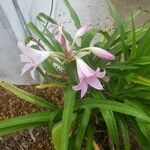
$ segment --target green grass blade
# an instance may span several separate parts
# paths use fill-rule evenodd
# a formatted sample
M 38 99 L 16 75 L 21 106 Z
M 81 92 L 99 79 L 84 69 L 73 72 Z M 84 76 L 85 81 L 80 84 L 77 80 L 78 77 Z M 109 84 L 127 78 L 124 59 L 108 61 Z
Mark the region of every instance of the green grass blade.
M 45 14 L 41 12 L 41 13 L 38 14 L 37 19 L 40 21 L 45 23 L 50 22 L 53 24 L 56 24 L 57 26 L 57 21 L 56 21 L 49 16 L 48 16 Z
M 80 21 L 78 16 L 74 9 L 72 7 L 69 1 L 68 0 L 64 0 L 64 3 L 65 5 L 68 9 L 70 13 L 70 15 L 72 19 L 73 20 L 75 25 L 77 29 L 81 27 Z
M 28 25 L 29 29 L 36 35 L 37 35 L 38 38 L 44 42 L 47 47 L 51 50 L 55 51 L 55 48 L 53 46 L 44 35 L 44 33 L 39 30 L 31 21 Z
M 126 36 L 123 25 L 121 21 L 120 17 L 119 17 L 117 12 L 111 1 L 112 0 L 107 0 L 108 3 L 113 17 L 115 21 L 118 31 L 120 35 L 123 47 L 123 51 L 126 58 L 126 51 L 125 38 L 125 34 Z
M 126 104 L 121 103 L 116 101 L 108 100 L 104 99 L 100 100 L 100 98 L 94 99 L 96 98 L 88 98 L 83 101 L 79 103 L 78 102 L 77 108 L 91 109 L 96 108 L 108 108 L 106 109 L 110 110 L 120 113 L 135 117 L 144 120 L 142 121 L 150 122 L 150 118 L 147 114 L 140 110 L 136 108 L 130 106 Z
M 150 43 L 149 45 L 150 39 L 150 27 L 143 37 L 137 46 L 137 53 L 136 57 L 138 58 L 142 56 L 150 56 Z
M 51 110 L 53 110 L 57 107 L 55 105 L 48 102 L 43 98 L 36 95 L 30 93 L 18 88 L 17 87 L 4 82 L 0 82 L 0 86 L 12 93 L 18 97 L 24 100 L 33 104 L 35 104 L 39 106 L 47 108 Z
M 46 35 L 49 39 L 53 45 L 53 46 L 55 49 L 55 51 L 59 51 L 62 52 L 63 50 L 63 48 L 59 42 L 55 39 L 50 31 L 45 27 L 44 29 L 46 33 Z
M 107 109 L 107 106 L 106 108 L 104 107 L 105 108 L 100 108 L 100 110 L 101 112 L 107 127 L 109 136 L 110 136 L 114 144 L 116 145 L 116 149 L 119 149 L 119 142 L 118 127 L 117 126 L 115 117 L 112 111 Z
M 90 123 L 87 130 L 87 135 L 86 146 L 86 150 L 92 150 L 93 148 L 94 132 L 94 124 L 92 123 Z
M 135 25 L 133 17 L 133 15 L 131 15 L 132 17 L 132 27 L 133 37 L 133 41 L 131 51 L 130 58 L 133 59 L 136 57 L 136 34 Z
M 8 119 L 1 121 L 0 122 L 0 129 L 9 128 L 14 127 L 12 126 L 17 126 L 26 124 L 37 123 L 47 123 L 49 121 L 50 113 L 51 112 L 36 112 L 38 113 L 34 113 L 27 115 L 21 116 Z
M 15 132 L 21 131 L 25 129 L 28 129 L 38 127 L 44 124 L 42 123 L 34 123 L 30 124 L 25 124 L 17 126 L 12 126 L 10 129 L 10 127 L 2 129 L 0 129 L 0 136 L 4 136 Z
M 68 87 L 66 90 L 64 97 L 64 107 L 62 119 L 62 123 L 61 138 L 61 150 L 67 150 L 68 148 L 69 141 L 69 137 L 71 125 L 71 120 L 73 116 L 74 107 L 75 99 L 75 93 L 71 87 Z
M 80 150 L 81 148 L 84 137 L 86 130 L 87 126 L 89 122 L 91 110 L 85 109 L 83 115 L 81 125 L 80 123 L 79 127 L 76 137 L 75 144 L 76 150 Z
M 124 144 L 124 150 L 130 150 L 131 146 L 130 145 L 130 140 L 129 133 L 128 129 L 127 124 L 121 117 L 117 117 L 118 124 L 121 132 Z

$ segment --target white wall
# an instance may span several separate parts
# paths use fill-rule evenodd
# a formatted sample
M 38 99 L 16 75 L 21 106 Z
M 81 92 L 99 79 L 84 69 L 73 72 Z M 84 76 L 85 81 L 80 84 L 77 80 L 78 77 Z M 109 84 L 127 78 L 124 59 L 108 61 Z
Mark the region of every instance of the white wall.
M 16 11 L 13 5 L 12 0 L 0 0 L 0 80 L 4 80 L 12 83 L 19 84 L 27 84 L 36 83 L 30 77 L 29 73 L 20 78 L 21 68 L 23 64 L 20 64 L 19 59 L 19 55 L 20 51 L 18 49 L 16 45 L 17 41 L 23 41 L 25 33 L 24 32 L 19 19 L 16 13 Z M 72 5 L 75 9 L 81 19 L 82 24 L 89 24 L 89 25 L 102 28 L 107 27 L 113 27 L 113 21 L 105 0 L 69 0 Z M 122 18 L 126 17 L 129 12 L 134 9 L 139 9 L 145 12 L 141 17 L 138 22 L 140 24 L 144 22 L 150 18 L 150 0 L 112 0 L 119 11 Z M 37 23 L 36 16 L 41 11 L 49 14 L 50 10 L 51 0 L 18 0 L 19 5 L 27 22 L 31 20 Z M 62 22 L 67 29 L 72 33 L 74 33 L 75 29 L 73 25 L 66 9 L 63 4 L 63 0 L 54 0 L 54 8 L 52 16 L 54 16 L 58 21 Z

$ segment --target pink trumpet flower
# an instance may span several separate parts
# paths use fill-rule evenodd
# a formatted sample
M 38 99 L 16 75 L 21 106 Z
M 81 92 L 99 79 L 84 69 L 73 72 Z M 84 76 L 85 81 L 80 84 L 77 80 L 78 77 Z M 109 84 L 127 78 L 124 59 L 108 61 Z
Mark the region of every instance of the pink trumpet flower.
M 66 40 L 63 34 L 61 34 L 61 43 L 64 48 L 67 48 Z
M 88 25 L 85 25 L 83 26 L 77 30 L 76 35 L 76 37 L 80 37 L 84 35 L 87 31 L 88 29 Z
M 36 69 L 50 54 L 49 52 L 44 51 L 40 51 L 32 48 L 26 47 L 23 43 L 19 42 L 18 41 L 18 46 L 19 48 L 22 52 L 22 54 L 20 54 L 20 60 L 21 62 L 25 62 L 26 63 L 22 69 L 21 76 L 30 69 L 31 70 L 30 74 L 31 72 L 31 76 L 34 80 L 35 78 L 35 73 L 34 73 Z
M 114 60 L 115 58 L 116 57 L 107 51 L 101 48 L 93 47 L 92 46 L 91 51 L 92 53 L 97 56 L 105 60 Z
M 98 90 L 103 90 L 103 87 L 101 83 L 98 78 L 104 78 L 104 77 L 106 73 L 105 71 L 102 71 L 102 73 L 98 67 L 96 71 L 95 71 L 88 66 L 83 60 L 78 58 L 76 61 L 77 67 L 78 76 L 79 80 L 79 84 L 73 87 L 74 90 L 77 91 L 81 90 L 81 99 L 86 93 L 88 88 L 88 84 L 94 88 Z

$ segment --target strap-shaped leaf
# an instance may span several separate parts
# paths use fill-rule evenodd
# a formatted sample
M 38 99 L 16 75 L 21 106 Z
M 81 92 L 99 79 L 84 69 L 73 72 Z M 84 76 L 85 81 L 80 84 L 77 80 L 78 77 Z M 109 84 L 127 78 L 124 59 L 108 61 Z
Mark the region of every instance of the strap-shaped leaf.
M 136 57 L 138 58 L 142 56 L 150 56 L 150 43 L 149 45 L 150 39 L 150 27 L 147 32 L 146 32 L 144 36 L 138 45 L 137 50 Z
M 124 117 L 118 116 L 117 117 L 118 124 L 122 135 L 122 137 L 124 144 L 124 150 L 130 150 L 130 140 L 129 131 L 127 126 L 127 122 L 122 118 Z
M 75 25 L 77 29 L 81 27 L 80 21 L 78 16 L 74 9 L 72 7 L 69 1 L 68 0 L 64 0 L 64 3 L 68 9 L 70 13 L 70 15 L 72 19 L 73 20 Z
M 56 24 L 57 26 L 57 21 L 56 21 L 50 17 L 45 14 L 41 12 L 41 13 L 38 14 L 37 19 L 40 21 L 45 23 L 50 22 L 53 24 Z
M 27 124 L 36 123 L 47 123 L 49 121 L 50 113 L 51 112 L 36 112 L 38 113 L 34 113 L 27 115 L 22 116 L 11 118 L 6 120 L 0 121 L 0 129 L 9 128 L 16 126 Z
M 87 137 L 86 142 L 86 150 L 92 150 L 93 146 L 94 136 L 94 121 L 92 122 L 88 125 L 87 132 L 88 130 L 87 135 L 87 136 L 86 139 Z
M 30 93 L 18 88 L 17 87 L 7 83 L 3 82 L 1 82 L 0 85 L 2 87 L 9 91 L 18 97 L 26 101 L 37 105 L 43 107 L 51 109 L 49 110 L 53 110 L 57 107 L 55 105 L 48 102 L 43 98 L 36 95 Z
M 61 138 L 61 146 L 60 144 L 61 150 L 67 150 L 68 148 L 69 141 L 69 137 L 71 125 L 73 114 L 74 109 L 75 97 L 75 91 L 71 88 L 73 87 L 68 87 L 66 90 L 66 92 L 64 96 L 64 107 L 62 119 L 62 123 Z
M 119 140 L 118 129 L 115 117 L 113 112 L 112 111 L 107 109 L 107 107 L 102 107 L 104 108 L 100 108 L 100 110 L 101 112 L 107 127 L 109 136 L 110 136 L 113 142 L 114 143 L 115 143 L 117 149 L 119 149 Z
M 126 51 L 125 38 L 125 34 L 126 36 L 123 25 L 121 21 L 120 17 L 119 17 L 117 12 L 111 1 L 112 0 L 107 0 L 108 3 L 113 17 L 115 21 L 118 31 L 120 35 L 123 47 L 123 50 L 125 51 L 123 51 L 126 57 L 126 52 L 125 49 Z
M 95 99 L 92 97 L 93 98 L 88 98 L 83 101 L 78 103 L 77 106 L 77 108 L 91 109 L 96 108 L 108 108 L 106 109 L 110 110 L 124 114 L 132 116 L 137 118 L 142 119 L 142 120 L 150 123 L 150 116 L 149 116 L 145 113 L 137 108 L 132 107 L 126 104 L 125 104 L 115 101 L 105 99 L 99 100 L 99 98 Z
M 81 148 L 81 146 L 83 142 L 82 140 L 84 139 L 84 136 L 89 122 L 91 110 L 85 109 L 83 115 L 81 123 L 80 123 L 78 131 L 76 137 L 75 144 L 76 150 L 80 150 Z
M 64 50 L 60 43 L 56 40 L 50 31 L 45 27 L 46 28 L 44 28 L 46 33 L 45 34 L 49 40 L 50 40 L 53 45 L 53 46 L 55 49 L 55 51 L 63 51 Z
M 25 129 L 28 129 L 38 127 L 45 124 L 41 123 L 32 123 L 30 124 L 25 124 L 11 127 L 10 129 L 10 127 L 2 129 L 0 129 L 0 136 L 2 136 L 10 134 L 16 132 L 21 131 Z
M 38 38 L 44 42 L 47 47 L 51 50 L 55 51 L 55 48 L 53 46 L 44 35 L 44 33 L 39 30 L 36 26 L 37 25 L 34 25 L 31 21 L 28 25 L 29 29 L 36 35 L 37 35 Z

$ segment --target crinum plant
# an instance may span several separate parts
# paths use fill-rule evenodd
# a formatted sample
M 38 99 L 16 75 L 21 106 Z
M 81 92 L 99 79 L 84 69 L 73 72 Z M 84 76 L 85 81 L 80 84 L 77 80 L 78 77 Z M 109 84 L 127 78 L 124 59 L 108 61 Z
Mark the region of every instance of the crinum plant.
M 140 27 L 136 28 L 134 24 L 134 19 L 140 12 L 133 12 L 126 20 L 122 22 L 117 14 L 115 9 L 109 0 L 108 3 L 116 24 L 114 31 L 101 30 L 100 28 L 90 28 L 86 25 L 81 26 L 80 21 L 76 13 L 70 4 L 68 0 L 63 0 L 69 11 L 73 21 L 77 29 L 75 36 L 71 36 L 62 25 L 50 17 L 42 13 L 37 16 L 44 28 L 44 33 L 30 21 L 29 28 L 40 40 L 33 37 L 28 37 L 28 42 L 35 42 L 31 46 L 18 42 L 18 46 L 21 51 L 20 60 L 25 64 L 22 70 L 21 76 L 28 71 L 30 71 L 32 78 L 36 78 L 35 74 L 36 68 L 44 78 L 44 83 L 36 87 L 41 89 L 46 88 L 59 87 L 64 90 L 64 95 L 62 99 L 64 103 L 63 107 L 58 107 L 56 104 L 48 102 L 44 99 L 33 94 L 24 91 L 12 85 L 2 82 L 0 85 L 24 100 L 38 105 L 44 108 L 45 111 L 6 120 L 0 122 L 0 135 L 3 135 L 24 129 L 41 125 L 48 125 L 50 130 L 50 135 L 52 138 L 52 143 L 55 150 L 71 150 L 75 149 L 79 150 L 83 148 L 87 150 L 96 149 L 96 142 L 95 135 L 101 134 L 95 129 L 102 124 L 106 127 L 108 137 L 111 142 L 111 149 L 123 149 L 127 150 L 131 149 L 131 139 L 134 138 L 141 149 L 148 149 L 150 145 L 149 137 L 150 135 L 150 112 L 149 108 L 150 94 L 150 34 L 150 30 L 148 26 Z M 53 24 L 57 29 L 59 33 L 60 39 L 56 38 L 46 26 L 47 22 Z M 96 35 L 100 35 L 100 39 L 94 39 Z M 127 25 L 131 22 L 132 26 L 130 29 Z

